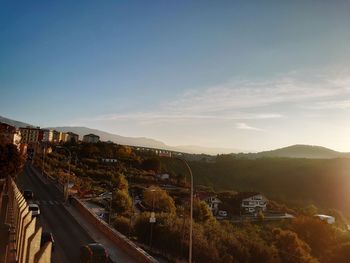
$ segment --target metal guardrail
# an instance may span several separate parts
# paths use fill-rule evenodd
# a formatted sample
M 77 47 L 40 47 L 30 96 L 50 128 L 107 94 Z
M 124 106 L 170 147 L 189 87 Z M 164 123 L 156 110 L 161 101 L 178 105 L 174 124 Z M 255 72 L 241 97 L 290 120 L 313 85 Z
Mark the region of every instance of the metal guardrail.
M 28 205 L 16 184 L 10 176 L 7 179 L 3 180 L 0 185 L 0 225 L 1 229 L 0 238 L 0 263 L 10 263 L 14 262 L 23 263 L 49 263 L 51 260 L 51 251 L 52 243 L 48 242 L 42 248 L 40 245 L 42 231 L 42 227 L 36 228 L 36 218 L 32 216 L 32 212 L 28 210 Z

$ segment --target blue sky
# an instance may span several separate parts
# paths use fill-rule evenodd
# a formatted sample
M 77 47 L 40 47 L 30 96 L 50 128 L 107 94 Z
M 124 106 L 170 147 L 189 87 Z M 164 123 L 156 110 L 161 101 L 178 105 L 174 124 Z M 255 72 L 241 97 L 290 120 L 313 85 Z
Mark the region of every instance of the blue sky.
M 126 136 L 144 136 L 161 140 L 170 145 L 196 145 L 253 150 L 270 149 L 297 143 L 321 145 L 344 151 L 350 151 L 350 81 L 349 72 L 350 50 L 350 17 L 348 13 L 350 1 L 245 1 L 1 1 L 0 16 L 0 84 L 1 94 L 0 115 L 42 126 L 58 126 L 75 125 L 91 127 Z

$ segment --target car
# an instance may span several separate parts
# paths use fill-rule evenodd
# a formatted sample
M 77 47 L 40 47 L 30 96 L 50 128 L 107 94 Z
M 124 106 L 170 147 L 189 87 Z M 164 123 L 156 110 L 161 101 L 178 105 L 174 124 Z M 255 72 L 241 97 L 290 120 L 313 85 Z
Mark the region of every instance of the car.
M 34 203 L 29 203 L 31 204 L 28 204 L 29 211 L 33 212 L 32 213 L 32 217 L 38 217 L 40 214 L 40 210 L 39 205 Z
M 52 250 L 54 250 L 55 244 L 54 238 L 52 233 L 50 232 L 42 232 L 40 246 L 41 248 L 45 243 L 50 242 L 52 243 Z
M 228 216 L 227 211 L 221 210 L 219 210 L 218 215 L 221 217 L 227 217 Z
M 26 200 L 30 200 L 34 199 L 34 194 L 32 190 L 28 189 L 27 189 L 23 191 L 23 196 L 25 199 Z
M 102 244 L 98 243 L 91 243 L 80 248 L 80 259 L 82 263 L 99 263 L 110 262 L 107 250 L 105 248 Z

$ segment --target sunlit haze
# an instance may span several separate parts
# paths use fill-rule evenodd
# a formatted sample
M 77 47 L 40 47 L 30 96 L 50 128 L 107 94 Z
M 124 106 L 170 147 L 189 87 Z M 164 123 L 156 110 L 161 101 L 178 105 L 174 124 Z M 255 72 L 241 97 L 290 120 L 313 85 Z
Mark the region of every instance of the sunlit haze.
M 350 151 L 350 47 L 349 14 L 350 2 L 340 1 L 335 6 L 333 1 L 202 1 L 196 3 L 188 1 L 131 1 L 74 1 L 23 1 L 20 5 L 15 1 L 2 1 L 0 12 L 1 39 L 0 44 L 0 86 L 1 92 L 0 115 L 9 118 L 45 127 L 62 126 L 84 126 L 126 136 L 148 137 L 162 141 L 169 145 L 194 145 L 229 148 L 245 151 L 267 150 L 294 144 L 308 144 L 324 146 L 341 151 Z

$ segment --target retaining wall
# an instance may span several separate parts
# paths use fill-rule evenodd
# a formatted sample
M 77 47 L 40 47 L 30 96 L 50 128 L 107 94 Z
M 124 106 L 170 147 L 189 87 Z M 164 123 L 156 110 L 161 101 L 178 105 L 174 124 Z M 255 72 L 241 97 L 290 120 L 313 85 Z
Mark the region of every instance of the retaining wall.
M 7 246 L 11 249 L 7 249 L 6 255 L 0 255 L 0 262 L 6 262 L 11 263 L 15 260 L 19 263 L 50 263 L 51 259 L 51 244 L 40 248 L 40 241 L 42 229 L 40 226 L 37 230 L 36 228 L 36 219 L 32 217 L 31 211 L 29 211 L 27 202 L 24 199 L 15 182 L 9 177 L 6 182 L 7 186 L 7 193 L 9 200 L 6 209 L 2 208 L 0 212 L 4 210 L 6 214 L 6 223 L 11 225 L 11 234 Z

